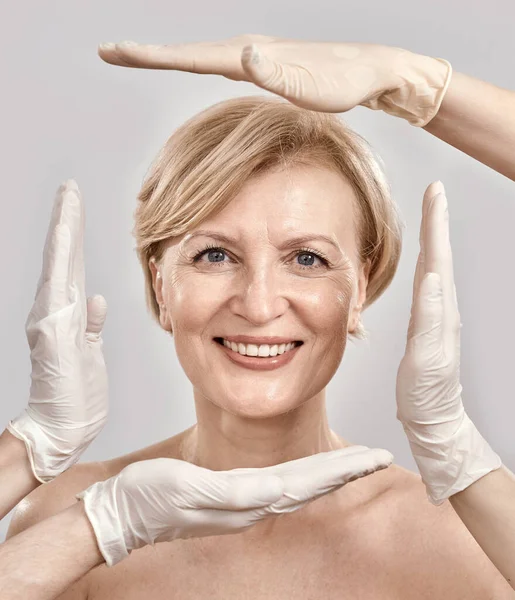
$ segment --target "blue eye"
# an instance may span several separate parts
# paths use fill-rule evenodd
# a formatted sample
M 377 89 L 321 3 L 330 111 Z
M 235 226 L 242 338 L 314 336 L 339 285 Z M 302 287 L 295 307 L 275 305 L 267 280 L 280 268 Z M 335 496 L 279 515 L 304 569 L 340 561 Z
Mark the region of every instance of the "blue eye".
M 327 256 L 325 256 L 322 252 L 314 250 L 310 248 L 303 248 L 297 253 L 297 257 L 311 257 L 306 261 L 301 262 L 303 263 L 298 263 L 301 268 L 311 270 L 323 268 L 328 268 L 332 266 Z M 314 259 L 318 259 L 321 264 L 314 264 Z
M 310 252 L 302 252 L 298 254 L 297 253 L 297 258 L 302 257 L 306 257 L 306 256 L 310 257 L 311 261 L 312 262 L 306 263 L 308 262 L 298 263 L 304 266 L 313 266 L 314 258 L 318 258 L 314 253 Z
M 208 258 L 211 257 L 216 256 L 215 260 L 212 261 L 208 259 L 208 262 L 222 262 L 224 253 L 222 250 L 218 250 L 216 248 L 215 250 L 211 250 L 205 254 L 207 254 Z
M 323 267 L 328 267 L 330 264 L 328 259 L 319 251 L 316 252 L 308 248 L 297 251 L 296 258 L 303 257 L 310 257 L 302 262 L 296 263 L 303 269 L 317 269 Z M 202 249 L 193 257 L 192 262 L 199 262 L 204 255 L 208 255 L 208 263 L 221 263 L 225 262 L 224 259 L 227 255 L 225 250 L 221 247 L 210 245 Z M 323 264 L 319 265 L 314 264 L 314 259 L 317 259 Z M 214 258 L 214 260 L 209 260 L 209 257 Z
M 220 259 L 221 255 L 225 255 L 224 249 L 219 247 L 213 246 L 208 246 L 196 254 L 193 258 L 193 262 L 198 262 L 206 253 L 208 257 L 214 255 L 218 257 L 214 260 L 208 260 L 208 262 L 223 262 L 223 258 Z

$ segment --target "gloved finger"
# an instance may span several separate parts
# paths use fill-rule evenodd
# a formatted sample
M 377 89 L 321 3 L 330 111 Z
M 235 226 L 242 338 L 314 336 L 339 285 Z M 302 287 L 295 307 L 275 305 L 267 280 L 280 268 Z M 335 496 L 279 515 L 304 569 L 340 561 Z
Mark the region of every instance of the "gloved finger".
M 104 325 L 107 312 L 107 303 L 105 299 L 102 295 L 96 295 L 87 299 L 87 316 L 86 337 L 89 341 L 93 341 L 97 340 L 102 331 Z
M 58 224 L 69 224 L 66 213 L 70 210 L 67 181 L 60 185 L 56 193 L 46 237 L 43 251 L 42 270 L 37 284 L 35 297 L 37 297 L 41 289 L 50 279 L 52 275 L 52 267 L 56 265 L 53 261 L 54 256 L 50 253 L 50 248 L 55 229 Z
M 259 522 L 268 518 L 277 518 L 284 514 L 288 514 L 299 510 L 309 503 L 313 500 L 310 500 L 298 503 L 293 503 L 289 506 L 285 506 L 280 512 L 272 508 L 273 505 L 268 505 L 252 509 L 237 511 L 232 511 L 212 509 L 199 510 L 194 517 L 197 525 L 200 525 L 204 535 L 221 535 L 244 531 L 252 527 Z
M 70 289 L 72 293 L 70 301 L 77 299 L 81 306 L 80 316 L 81 320 L 80 327 L 82 332 L 86 330 L 87 316 L 86 296 L 85 285 L 84 248 L 84 237 L 85 219 L 83 201 L 78 186 L 74 180 L 70 179 L 67 183 L 68 187 L 67 202 L 69 206 L 66 215 L 70 228 L 72 240 L 69 280 Z
M 241 57 L 241 63 L 249 81 L 268 91 L 275 93 L 291 101 L 302 97 L 302 80 L 301 73 L 296 65 L 284 64 L 278 62 L 269 57 L 254 44 L 251 44 L 243 49 Z
M 419 254 L 417 261 L 413 285 L 412 302 L 409 323 L 407 333 L 407 342 L 413 337 L 414 333 L 415 321 L 414 308 L 417 296 L 419 293 L 420 288 L 420 284 L 425 272 L 425 268 L 424 251 L 423 247 L 421 246 Z
M 412 300 L 414 301 L 418 294 L 418 290 L 421 282 L 427 272 L 432 272 L 427 268 L 426 259 L 426 247 L 427 225 L 427 215 L 433 199 L 437 195 L 439 188 L 438 182 L 432 182 L 426 189 L 423 197 L 421 222 L 419 232 L 419 245 L 420 249 L 419 258 L 417 262 L 417 268 L 415 274 Z
M 222 472 L 210 471 L 206 469 L 196 472 L 195 477 L 188 478 L 181 487 L 181 503 L 194 508 L 204 508 L 219 509 L 231 511 L 237 511 L 266 506 L 278 500 L 283 495 L 283 484 L 280 478 L 272 475 L 254 474 L 240 474 L 236 476 L 232 475 L 230 471 Z
M 278 464 L 260 468 L 241 468 L 233 469 L 226 472 L 235 473 L 257 473 L 281 476 L 287 473 L 294 472 L 298 472 L 298 468 L 308 470 L 316 467 L 320 460 L 329 459 L 333 457 L 347 456 L 368 450 L 368 446 L 352 445 L 342 448 L 326 452 L 318 453 L 297 459 Z
M 315 500 L 328 493 L 335 491 L 351 481 L 387 467 L 391 464 L 393 457 L 388 451 L 380 449 L 367 449 L 344 454 L 334 452 L 317 454 L 318 464 L 311 463 L 304 465 L 298 465 L 296 469 L 279 475 L 284 483 L 284 492 L 282 497 L 277 501 L 264 509 L 265 512 L 282 513 L 290 511 L 291 507 Z
M 440 278 L 443 296 L 443 312 L 442 321 L 443 341 L 446 353 L 451 352 L 447 356 L 452 356 L 455 351 L 456 340 L 459 339 L 460 325 L 460 317 L 456 301 L 452 254 L 449 232 L 449 218 L 447 200 L 444 194 L 438 194 L 432 201 L 428 211 L 426 226 L 426 263 L 427 269 L 439 274 Z
M 413 314 L 413 307 L 419 292 L 420 284 L 426 273 L 431 271 L 427 267 L 426 263 L 425 248 L 425 240 L 427 233 L 427 215 L 433 199 L 437 195 L 441 189 L 440 182 L 436 181 L 430 184 L 426 189 L 423 197 L 422 208 L 422 213 L 419 232 L 419 244 L 420 250 L 417 262 L 413 284 L 412 301 L 412 307 L 408 329 L 407 340 L 410 340 L 413 336 L 414 323 Z
M 443 316 L 443 294 L 440 281 L 440 276 L 435 273 L 426 273 L 420 285 L 417 297 L 415 299 L 412 309 L 412 325 L 411 336 L 408 341 L 408 344 L 423 344 L 424 348 L 424 354 L 428 356 L 435 352 L 441 352 L 443 348 L 443 334 L 442 330 Z
M 414 320 L 413 308 L 419 292 L 420 284 L 426 272 L 425 265 L 425 247 L 424 243 L 425 229 L 425 219 L 427 211 L 427 208 L 431 198 L 435 195 L 435 189 L 436 181 L 427 187 L 424 194 L 423 199 L 419 232 L 419 253 L 416 265 L 415 273 L 413 281 L 412 298 L 412 303 L 410 317 L 407 334 L 407 342 L 413 337 Z
M 356 445 L 353 445 L 327 452 L 319 453 L 270 467 L 270 473 L 281 476 L 292 473 L 296 474 L 303 473 L 308 473 L 317 468 L 323 462 L 333 461 L 360 454 L 369 450 L 368 446 Z
M 67 225 L 58 223 L 49 236 L 45 253 L 45 268 L 44 281 L 47 285 L 38 285 L 39 289 L 36 296 L 34 305 L 29 314 L 27 321 L 37 321 L 66 307 L 69 303 L 68 275 L 71 256 L 71 238 L 70 231 Z
M 71 283 L 76 286 L 79 292 L 84 309 L 86 309 L 86 279 L 84 265 L 84 231 L 85 225 L 84 204 L 77 183 L 72 179 L 68 179 L 68 189 L 74 194 L 76 199 L 71 205 L 71 209 L 69 213 L 71 223 L 70 227 L 73 243 Z M 84 310 L 84 316 L 87 311 Z
M 201 509 L 196 511 L 192 511 L 188 516 L 189 523 L 195 525 L 191 529 L 191 534 L 189 537 L 194 537 L 198 535 L 198 530 L 202 531 L 202 537 L 217 535 L 228 535 L 247 530 L 266 518 L 277 518 L 280 514 L 271 512 L 266 506 L 253 509 L 236 511 L 213 509 Z M 293 512 L 297 510 L 305 504 L 292 506 L 289 510 L 284 512 Z M 183 531 L 180 537 L 188 537 Z
M 101 44 L 98 49 L 98 55 L 106 62 L 113 65 L 136 68 L 170 70 L 174 70 L 202 74 L 212 74 L 221 75 L 233 80 L 242 80 L 246 79 L 240 60 L 242 44 L 237 44 L 237 37 L 219 42 L 205 42 L 162 45 L 148 45 L 127 41 L 115 44 L 111 43 Z
M 387 467 L 392 463 L 393 457 L 390 452 L 382 449 L 367 449 L 362 451 L 338 456 L 334 455 L 326 457 L 319 461 L 315 468 L 311 465 L 304 465 L 295 471 L 281 476 L 285 487 L 285 495 L 292 501 L 297 503 L 320 497 L 358 478 Z

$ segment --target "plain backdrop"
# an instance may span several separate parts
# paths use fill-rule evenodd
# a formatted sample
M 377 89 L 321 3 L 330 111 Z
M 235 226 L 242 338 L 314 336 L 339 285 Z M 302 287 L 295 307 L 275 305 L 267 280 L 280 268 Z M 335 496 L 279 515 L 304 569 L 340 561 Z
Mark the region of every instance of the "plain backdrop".
M 311 40 L 381 43 L 449 60 L 455 70 L 515 90 L 514 0 L 434 0 L 430 3 L 410 0 L 320 0 L 300 3 L 296 0 L 264 0 L 254 3 L 231 0 L 199 0 L 188 2 L 157 0 L 61 0 L 0 2 L 0 156 L 2 173 L 0 233 L 0 281 L 1 429 L 26 406 L 30 382 L 29 348 L 23 331 L 41 269 L 42 251 L 56 189 L 66 178 L 75 178 L 83 194 L 86 212 L 85 250 L 88 294 L 102 293 L 108 301 L 109 310 L 103 336 L 110 381 L 110 419 L 104 429 L 81 458 L 81 462 L 106 459 L 147 446 L 178 433 L 195 422 L 191 384 L 179 365 L 172 341 L 151 319 L 145 308 L 143 280 L 131 231 L 137 194 L 148 166 L 169 135 L 185 120 L 207 106 L 230 97 L 265 93 L 250 84 L 187 73 L 125 69 L 104 64 L 95 53 L 99 42 L 130 40 L 149 44 L 217 40 L 247 32 Z M 428 184 L 440 178 L 447 188 L 456 283 L 462 322 L 462 381 L 466 411 L 509 469 L 515 470 L 514 422 L 515 412 L 512 390 L 515 315 L 513 311 L 513 225 L 515 221 L 515 183 L 425 132 L 389 115 L 359 107 L 341 116 L 373 145 L 382 158 L 405 222 L 404 249 L 396 277 L 384 296 L 364 313 L 363 322 L 371 334 L 368 342 L 349 343 L 341 366 L 328 387 L 328 412 L 331 428 L 352 442 L 391 450 L 398 464 L 417 472 L 405 434 L 396 418 L 395 385 L 397 368 L 404 352 L 409 317 L 423 193 Z M 0 523 L 0 539 L 4 539 L 10 515 Z

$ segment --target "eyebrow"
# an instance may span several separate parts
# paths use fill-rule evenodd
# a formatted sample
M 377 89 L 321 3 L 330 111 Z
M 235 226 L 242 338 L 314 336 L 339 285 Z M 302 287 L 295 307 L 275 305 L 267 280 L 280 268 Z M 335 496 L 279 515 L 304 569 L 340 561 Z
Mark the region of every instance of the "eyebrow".
M 304 233 L 287 240 L 279 246 L 279 249 L 285 249 L 297 246 L 310 241 L 320 241 L 328 243 L 341 253 L 341 248 L 334 239 L 329 236 L 322 234 L 314 234 Z M 188 236 L 184 243 L 187 243 L 193 239 L 200 236 L 205 236 L 235 245 L 238 245 L 239 240 L 216 231 L 204 230 L 198 230 Z

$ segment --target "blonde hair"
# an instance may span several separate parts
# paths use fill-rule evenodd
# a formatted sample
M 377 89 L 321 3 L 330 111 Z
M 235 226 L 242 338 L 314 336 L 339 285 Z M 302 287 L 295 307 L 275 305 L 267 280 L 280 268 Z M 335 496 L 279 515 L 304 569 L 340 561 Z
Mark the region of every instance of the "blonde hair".
M 352 185 L 357 201 L 357 224 L 360 260 L 370 262 L 367 296 L 363 309 L 373 303 L 389 285 L 396 271 L 401 251 L 401 220 L 391 195 L 380 161 L 364 138 L 352 130 L 334 114 L 320 113 L 300 108 L 279 98 L 253 96 L 231 99 L 218 103 L 199 113 L 182 125 L 168 140 L 149 169 L 139 193 L 133 233 L 137 243 L 136 250 L 145 275 L 147 305 L 154 319 L 159 323 L 159 307 L 153 287 L 149 261 L 152 256 L 158 262 L 162 259 L 166 241 L 184 234 L 219 212 L 232 200 L 250 177 L 274 167 L 307 164 L 335 169 Z M 361 321 L 355 332 L 349 335 L 362 340 L 367 336 Z

